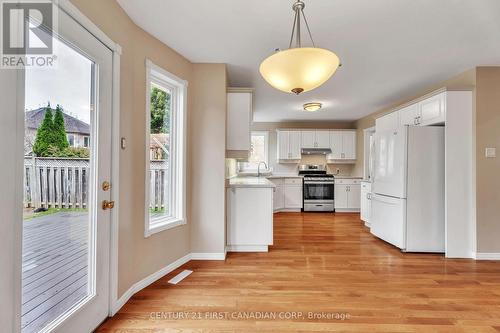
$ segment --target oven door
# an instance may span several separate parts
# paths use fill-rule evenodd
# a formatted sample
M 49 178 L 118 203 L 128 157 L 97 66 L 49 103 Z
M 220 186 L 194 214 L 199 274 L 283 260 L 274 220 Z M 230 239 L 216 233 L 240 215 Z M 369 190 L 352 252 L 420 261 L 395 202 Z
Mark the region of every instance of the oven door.
M 303 189 L 304 203 L 304 211 L 334 211 L 334 184 L 333 180 L 328 182 L 324 181 L 305 181 Z

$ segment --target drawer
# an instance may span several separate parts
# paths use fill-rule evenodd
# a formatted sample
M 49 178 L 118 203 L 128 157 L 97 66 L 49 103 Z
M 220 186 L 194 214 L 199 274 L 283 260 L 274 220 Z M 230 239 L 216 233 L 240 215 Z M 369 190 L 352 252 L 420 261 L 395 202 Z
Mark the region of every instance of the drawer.
M 352 179 L 344 178 L 342 179 L 336 179 L 334 180 L 335 184 L 344 185 L 356 185 L 361 184 L 361 179 Z
M 284 179 L 282 178 L 268 178 L 269 182 L 270 181 L 277 186 L 280 186 L 284 184 Z
M 302 185 L 302 178 L 285 178 L 284 183 L 287 185 Z

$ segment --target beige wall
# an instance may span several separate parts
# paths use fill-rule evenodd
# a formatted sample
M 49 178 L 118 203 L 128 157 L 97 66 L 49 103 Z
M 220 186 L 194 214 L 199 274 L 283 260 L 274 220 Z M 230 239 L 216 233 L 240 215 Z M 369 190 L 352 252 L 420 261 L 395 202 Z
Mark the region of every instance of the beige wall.
M 275 173 L 290 173 L 297 172 L 298 164 L 294 163 L 277 163 L 277 129 L 355 129 L 354 123 L 350 122 L 286 122 L 276 123 L 254 122 L 250 128 L 254 131 L 269 131 L 269 166 L 272 167 Z M 329 172 L 335 173 L 336 169 L 340 168 L 340 174 L 346 175 L 350 175 L 354 165 L 350 164 L 336 164 L 334 165 L 329 165 Z M 323 156 L 304 156 L 300 163 L 301 164 L 326 164 L 326 158 Z
M 196 96 L 190 113 L 189 144 L 191 192 L 188 202 L 190 206 L 191 242 L 191 253 L 224 253 L 225 249 L 225 153 L 226 127 L 226 67 L 222 64 L 195 64 L 191 83 L 194 96 Z
M 390 113 L 393 109 L 438 89 L 444 87 L 451 89 L 473 88 L 475 83 L 475 69 L 471 69 L 459 75 L 445 81 L 437 83 L 418 93 L 407 98 L 404 98 L 390 105 L 367 116 L 362 118 L 355 122 L 355 128 L 357 128 L 357 147 L 358 157 L 353 170 L 353 175 L 359 176 L 363 176 L 364 154 L 363 155 L 364 147 L 364 129 L 375 126 L 375 119 L 385 114 Z
M 485 148 L 488 147 L 500 148 L 500 67 L 478 67 L 476 73 L 476 167 L 476 206 L 477 240 L 477 252 L 482 253 L 500 253 L 500 157 L 494 158 L 485 158 Z
M 114 41 L 122 46 L 121 64 L 120 101 L 120 136 L 127 138 L 127 149 L 120 151 L 120 190 L 119 205 L 119 229 L 118 298 L 135 283 L 191 252 L 191 230 L 196 240 L 201 231 L 197 227 L 207 228 L 206 222 L 195 210 L 209 208 L 213 202 L 219 212 L 213 215 L 215 208 L 211 210 L 209 216 L 218 222 L 217 228 L 224 224 L 223 213 L 225 126 L 225 104 L 226 74 L 224 65 L 195 65 L 135 25 L 115 0 L 71 0 L 75 5 L 95 24 Z M 148 238 L 144 238 L 145 192 L 144 176 L 145 168 L 145 125 L 146 77 L 145 62 L 146 58 L 175 75 L 188 81 L 188 147 L 187 224 L 155 234 Z M 199 184 L 201 172 L 200 166 L 209 167 L 214 186 L 212 195 L 207 195 L 207 183 Z M 213 239 L 213 244 L 217 244 L 220 251 L 220 239 Z M 224 237 L 218 233 L 215 238 Z M 207 123 L 210 116 L 215 117 Z M 210 156 L 206 151 L 208 147 L 210 151 Z M 202 126 L 204 121 L 208 128 Z M 220 184 L 215 180 L 220 178 Z

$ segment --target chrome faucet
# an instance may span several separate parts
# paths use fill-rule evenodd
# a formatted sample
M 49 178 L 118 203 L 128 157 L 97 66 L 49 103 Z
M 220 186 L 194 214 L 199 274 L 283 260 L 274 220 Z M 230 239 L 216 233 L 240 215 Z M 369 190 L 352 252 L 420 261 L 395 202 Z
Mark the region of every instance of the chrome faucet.
M 260 177 L 260 167 L 262 163 L 265 165 L 266 171 L 268 168 L 267 163 L 263 161 L 261 161 L 260 163 L 259 161 L 258 168 L 258 172 L 257 177 Z

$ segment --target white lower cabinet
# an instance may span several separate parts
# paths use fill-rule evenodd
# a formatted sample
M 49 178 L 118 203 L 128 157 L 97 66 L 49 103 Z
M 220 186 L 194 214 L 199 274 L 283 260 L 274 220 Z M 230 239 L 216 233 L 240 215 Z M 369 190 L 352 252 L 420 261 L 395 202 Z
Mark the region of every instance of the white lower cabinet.
M 361 194 L 361 185 L 359 179 L 335 179 L 335 210 L 338 212 L 359 212 L 361 207 L 361 202 L 360 198 Z
M 361 185 L 361 195 L 360 193 L 361 209 L 360 214 L 361 220 L 365 222 L 365 225 L 370 226 L 371 212 L 371 183 L 369 182 L 362 182 Z
M 273 195 L 273 209 L 275 212 L 283 210 L 292 211 L 299 211 L 302 209 L 303 205 L 302 178 L 273 178 L 268 180 L 272 181 L 276 186 Z

